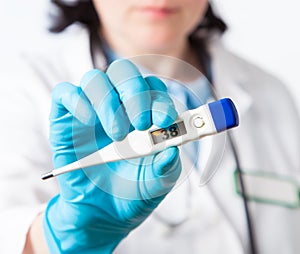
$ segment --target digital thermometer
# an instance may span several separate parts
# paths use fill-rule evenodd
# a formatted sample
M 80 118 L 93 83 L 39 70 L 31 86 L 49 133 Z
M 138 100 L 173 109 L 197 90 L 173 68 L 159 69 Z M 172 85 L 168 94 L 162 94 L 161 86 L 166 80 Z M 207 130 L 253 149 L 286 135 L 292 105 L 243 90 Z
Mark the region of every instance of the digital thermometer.
M 228 97 L 220 100 L 203 105 L 195 109 L 186 111 L 180 115 L 173 124 L 166 128 L 159 128 L 153 125 L 150 129 L 143 131 L 135 130 L 129 133 L 125 139 L 118 142 L 114 142 L 99 150 L 77 161 L 59 168 L 55 169 L 48 173 L 44 174 L 41 178 L 44 180 L 64 173 L 83 168 L 105 163 L 142 157 L 159 152 L 169 147 L 181 145 L 191 141 L 197 140 L 205 136 L 212 135 L 234 127 L 238 126 L 239 122 L 237 111 L 233 103 Z

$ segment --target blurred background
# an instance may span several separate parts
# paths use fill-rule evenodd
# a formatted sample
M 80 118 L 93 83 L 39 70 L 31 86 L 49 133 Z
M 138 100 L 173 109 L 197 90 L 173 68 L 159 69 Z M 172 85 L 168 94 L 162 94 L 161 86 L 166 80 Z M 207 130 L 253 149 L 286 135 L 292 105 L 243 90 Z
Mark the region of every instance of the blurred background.
M 300 31 L 299 27 L 300 21 L 300 1 L 294 0 L 253 0 L 249 1 L 225 0 L 213 0 L 212 2 L 216 8 L 218 13 L 225 20 L 229 27 L 228 31 L 224 37 L 224 41 L 229 49 L 271 73 L 275 75 L 286 83 L 291 90 L 300 110 Z M 49 6 L 49 0 L 0 0 L 0 17 L 1 45 L 0 54 L 6 54 L 13 49 L 21 46 L 33 46 L 37 44 L 44 43 L 45 37 L 41 36 L 45 34 L 47 27 L 49 23 L 47 13 Z

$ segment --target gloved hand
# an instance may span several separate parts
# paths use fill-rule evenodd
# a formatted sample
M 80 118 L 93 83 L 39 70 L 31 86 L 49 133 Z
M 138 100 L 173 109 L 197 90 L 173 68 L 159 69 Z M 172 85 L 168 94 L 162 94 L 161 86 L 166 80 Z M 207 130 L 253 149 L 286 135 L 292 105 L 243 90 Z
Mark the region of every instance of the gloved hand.
M 44 223 L 44 230 L 50 253 L 110 253 L 126 235 L 144 221 L 172 188 L 180 174 L 181 166 L 177 147 L 172 147 L 157 154 L 143 158 L 100 165 L 78 170 L 61 175 L 57 177 L 60 189 L 59 194 L 50 201 L 45 212 Z M 162 81 L 155 77 L 142 77 L 136 66 L 127 60 L 118 60 L 109 67 L 106 73 L 96 70 L 90 71 L 83 77 L 80 88 L 68 83 L 58 84 L 52 94 L 52 107 L 50 117 L 50 139 L 53 156 L 54 167 L 57 168 L 75 161 L 105 146 L 113 141 L 122 140 L 133 129 L 144 130 L 154 124 L 160 127 L 165 127 L 171 124 L 176 119 L 177 115 L 172 101 L 166 92 L 166 88 Z

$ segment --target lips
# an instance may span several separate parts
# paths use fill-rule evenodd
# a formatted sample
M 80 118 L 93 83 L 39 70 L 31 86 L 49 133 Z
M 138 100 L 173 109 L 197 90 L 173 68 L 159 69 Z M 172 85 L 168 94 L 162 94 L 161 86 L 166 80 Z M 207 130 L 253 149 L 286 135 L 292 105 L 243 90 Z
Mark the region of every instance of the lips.
M 156 18 L 162 18 L 170 16 L 175 14 L 178 12 L 178 8 L 163 7 L 145 6 L 147 7 L 142 7 L 138 9 L 145 15 L 147 15 Z

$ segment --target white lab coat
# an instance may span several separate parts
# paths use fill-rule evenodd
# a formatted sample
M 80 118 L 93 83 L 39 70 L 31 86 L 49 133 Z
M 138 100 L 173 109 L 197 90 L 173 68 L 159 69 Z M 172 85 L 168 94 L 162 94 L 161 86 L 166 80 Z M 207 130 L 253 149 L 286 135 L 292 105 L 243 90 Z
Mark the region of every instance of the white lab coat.
M 84 28 L 74 27 L 62 35 L 52 36 L 48 39 L 49 46 L 44 45 L 15 56 L 9 55 L 5 62 L 1 62 L 1 97 L 0 102 L 1 118 L 0 197 L 0 253 L 20 253 L 23 249 L 27 231 L 36 214 L 43 209 L 48 200 L 58 191 L 55 180 L 43 182 L 39 178 L 41 174 L 52 168 L 50 151 L 48 141 L 48 116 L 50 109 L 50 93 L 55 84 L 65 81 L 78 84 L 83 74 L 92 68 L 87 32 Z M 241 199 L 234 191 L 233 172 L 236 166 L 228 142 L 223 146 L 224 134 L 213 138 L 214 147 L 206 168 L 218 167 L 218 171 L 207 185 L 199 188 L 199 174 L 194 170 L 190 176 L 171 192 L 154 213 L 138 228 L 131 233 L 116 249 L 115 253 L 245 253 L 248 246 L 248 239 L 245 216 Z M 211 42 L 212 67 L 215 83 L 219 97 L 231 97 L 237 106 L 241 120 L 240 127 L 232 131 L 243 169 L 250 171 L 258 170 L 294 177 L 297 181 L 300 168 L 299 157 L 300 152 L 299 119 L 295 106 L 285 87 L 275 78 L 226 50 L 218 38 Z M 300 234 L 300 210 L 253 202 L 249 202 L 251 213 L 254 223 L 255 237 L 259 253 L 284 253 L 288 254 L 300 253 L 300 242 L 297 238 Z M 186 221 L 173 229 L 165 224 L 165 220 L 172 222 Z M 209 145 L 211 141 L 202 141 L 200 152 L 206 149 L 205 142 Z

